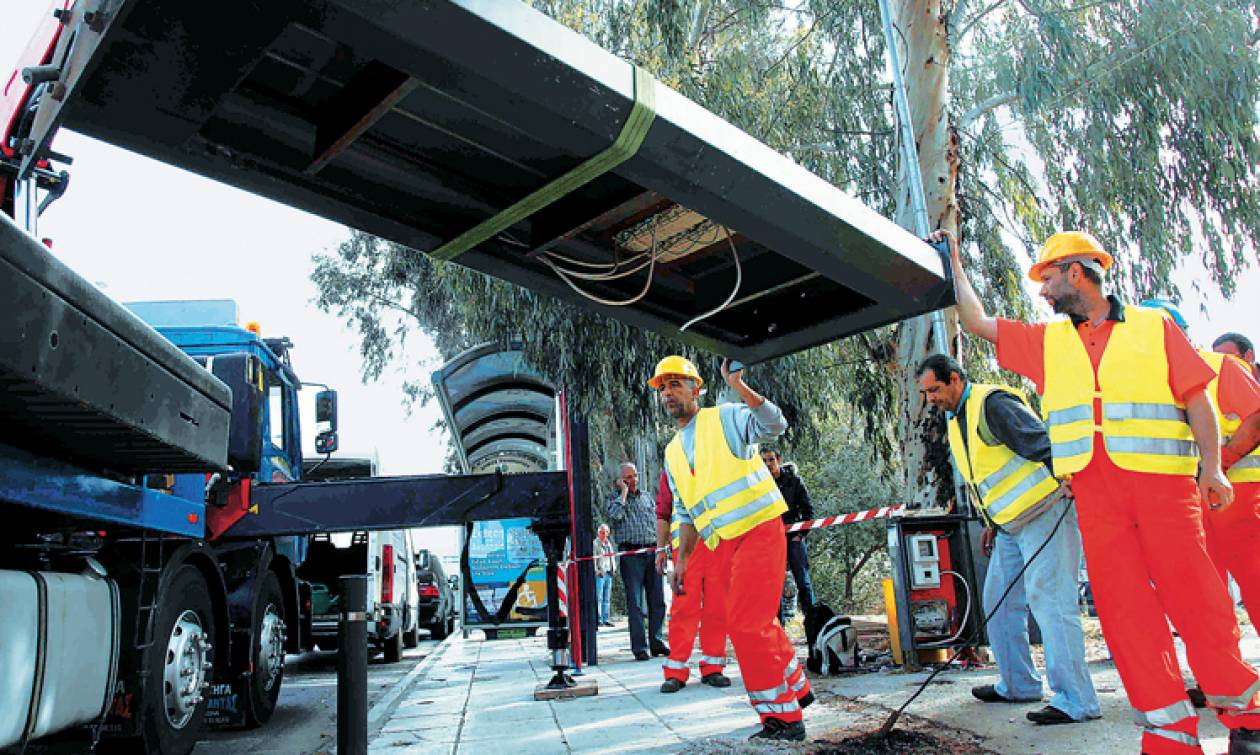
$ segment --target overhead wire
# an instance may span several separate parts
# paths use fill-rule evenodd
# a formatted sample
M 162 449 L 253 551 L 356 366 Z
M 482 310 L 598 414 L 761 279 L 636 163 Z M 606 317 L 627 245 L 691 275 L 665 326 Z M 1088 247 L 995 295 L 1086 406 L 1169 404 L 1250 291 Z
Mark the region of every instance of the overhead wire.
M 728 228 L 725 235 L 731 248 L 736 274 L 735 285 L 731 293 L 723 303 L 717 307 L 690 320 L 680 328 L 680 332 L 685 331 L 696 323 L 715 315 L 726 309 L 736 297 L 742 284 L 742 269 L 738 253 Z

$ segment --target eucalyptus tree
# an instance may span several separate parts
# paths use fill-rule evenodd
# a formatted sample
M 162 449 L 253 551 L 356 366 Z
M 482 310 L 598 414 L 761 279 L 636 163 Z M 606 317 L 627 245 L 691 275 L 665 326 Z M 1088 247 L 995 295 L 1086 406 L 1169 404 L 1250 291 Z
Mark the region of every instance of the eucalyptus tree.
M 1012 317 L 1030 315 L 1022 274 L 1040 240 L 1059 227 L 1092 229 L 1118 256 L 1112 282 L 1129 295 L 1179 295 L 1174 269 L 1203 267 L 1210 285 L 1232 295 L 1237 271 L 1255 258 L 1260 212 L 1257 203 L 1257 3 L 1238 0 L 891 0 L 931 225 L 959 232 L 980 293 L 992 310 Z M 668 84 L 909 228 L 905 166 L 900 164 L 877 0 L 537 0 L 532 4 L 614 52 L 643 66 Z M 641 380 L 657 355 L 686 347 L 394 246 L 356 235 L 335 254 L 320 260 L 316 274 L 321 306 L 340 312 L 359 326 L 369 375 L 391 359 L 393 341 L 414 325 L 434 334 L 443 353 L 479 340 L 522 339 L 530 359 L 569 387 L 608 438 L 627 437 L 654 428 L 655 410 Z M 911 499 L 947 498 L 939 420 L 926 414 L 910 373 L 930 344 L 927 321 L 920 319 L 799 354 L 756 369 L 757 384 L 784 403 L 807 435 L 847 412 L 871 448 L 903 461 Z M 963 355 L 982 375 L 993 367 L 978 348 Z

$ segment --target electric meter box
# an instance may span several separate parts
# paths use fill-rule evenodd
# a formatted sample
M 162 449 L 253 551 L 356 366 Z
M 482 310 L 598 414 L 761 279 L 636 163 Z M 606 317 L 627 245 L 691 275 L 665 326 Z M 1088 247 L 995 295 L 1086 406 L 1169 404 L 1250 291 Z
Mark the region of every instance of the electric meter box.
M 911 535 L 906 538 L 910 564 L 910 580 L 912 589 L 921 589 L 939 587 L 941 583 L 940 564 L 940 557 L 936 535 L 928 533 Z

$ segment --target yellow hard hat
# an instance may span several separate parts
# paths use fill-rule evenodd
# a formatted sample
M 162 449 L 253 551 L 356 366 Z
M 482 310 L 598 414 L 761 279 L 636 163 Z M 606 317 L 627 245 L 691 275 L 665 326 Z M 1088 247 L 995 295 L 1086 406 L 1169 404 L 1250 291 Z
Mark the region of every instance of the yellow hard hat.
M 695 380 L 701 387 L 704 381 L 700 376 L 696 367 L 690 360 L 678 355 L 670 355 L 660 360 L 657 364 L 653 376 L 647 383 L 653 390 L 659 390 L 661 380 L 667 376 L 674 375 Z
M 1029 269 L 1029 278 L 1036 283 L 1041 283 L 1041 273 L 1048 266 L 1069 258 L 1080 257 L 1093 258 L 1105 271 L 1112 265 L 1113 257 L 1104 250 L 1096 238 L 1089 233 L 1078 231 L 1066 231 L 1052 235 L 1041 248 L 1038 262 Z

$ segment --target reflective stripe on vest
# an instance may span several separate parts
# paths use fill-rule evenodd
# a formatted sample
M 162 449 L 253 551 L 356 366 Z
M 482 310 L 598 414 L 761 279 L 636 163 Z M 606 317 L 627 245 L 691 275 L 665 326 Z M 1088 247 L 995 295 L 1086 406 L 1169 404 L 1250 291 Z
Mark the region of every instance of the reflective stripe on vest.
M 1044 343 L 1045 382 L 1042 408 L 1050 435 L 1055 476 L 1063 477 L 1086 468 L 1093 456 L 1093 434 L 1101 430 L 1108 455 L 1119 468 L 1137 472 L 1193 476 L 1198 466 L 1197 448 L 1182 405 L 1173 396 L 1167 380 L 1168 369 L 1163 315 L 1156 311 L 1126 306 L 1124 322 L 1115 322 L 1096 375 L 1076 327 L 1068 320 L 1058 320 L 1047 325 Z M 1094 424 L 1093 400 L 1101 395 L 1103 406 L 1101 427 Z
M 751 459 L 738 458 L 731 451 L 724 433 L 718 408 L 700 409 L 695 419 L 694 475 L 677 434 L 666 447 L 665 460 L 679 495 L 675 503 L 685 506 L 701 539 L 710 550 L 715 550 L 720 540 L 736 538 L 763 523 L 780 516 L 788 508 L 773 478 L 759 455 L 754 453 Z
M 967 420 L 965 444 L 957 414 L 948 423 L 949 444 L 956 464 L 963 477 L 973 485 L 980 499 L 980 505 L 988 519 L 999 525 L 1007 524 L 1057 490 L 1059 484 L 1044 464 L 1024 459 L 1003 444 L 989 445 L 981 439 L 979 429 L 984 412 L 984 401 L 995 391 L 1006 391 L 1027 403 L 1022 393 L 1004 386 L 972 383 L 964 414 Z
M 1223 439 L 1222 446 L 1226 445 L 1232 436 L 1241 425 L 1242 419 L 1234 415 L 1225 415 L 1220 407 L 1219 392 L 1219 378 L 1226 357 L 1237 358 L 1225 354 L 1205 351 L 1200 353 L 1216 373 L 1217 377 L 1210 382 L 1208 390 L 1216 409 Z M 1226 470 L 1226 478 L 1233 483 L 1246 482 L 1260 482 L 1260 444 Z M 1238 359 L 1238 364 L 1249 374 L 1251 373 L 1245 363 Z
M 671 515 L 670 529 L 671 545 L 674 553 L 678 553 L 680 546 L 680 532 L 681 524 L 676 512 Z

